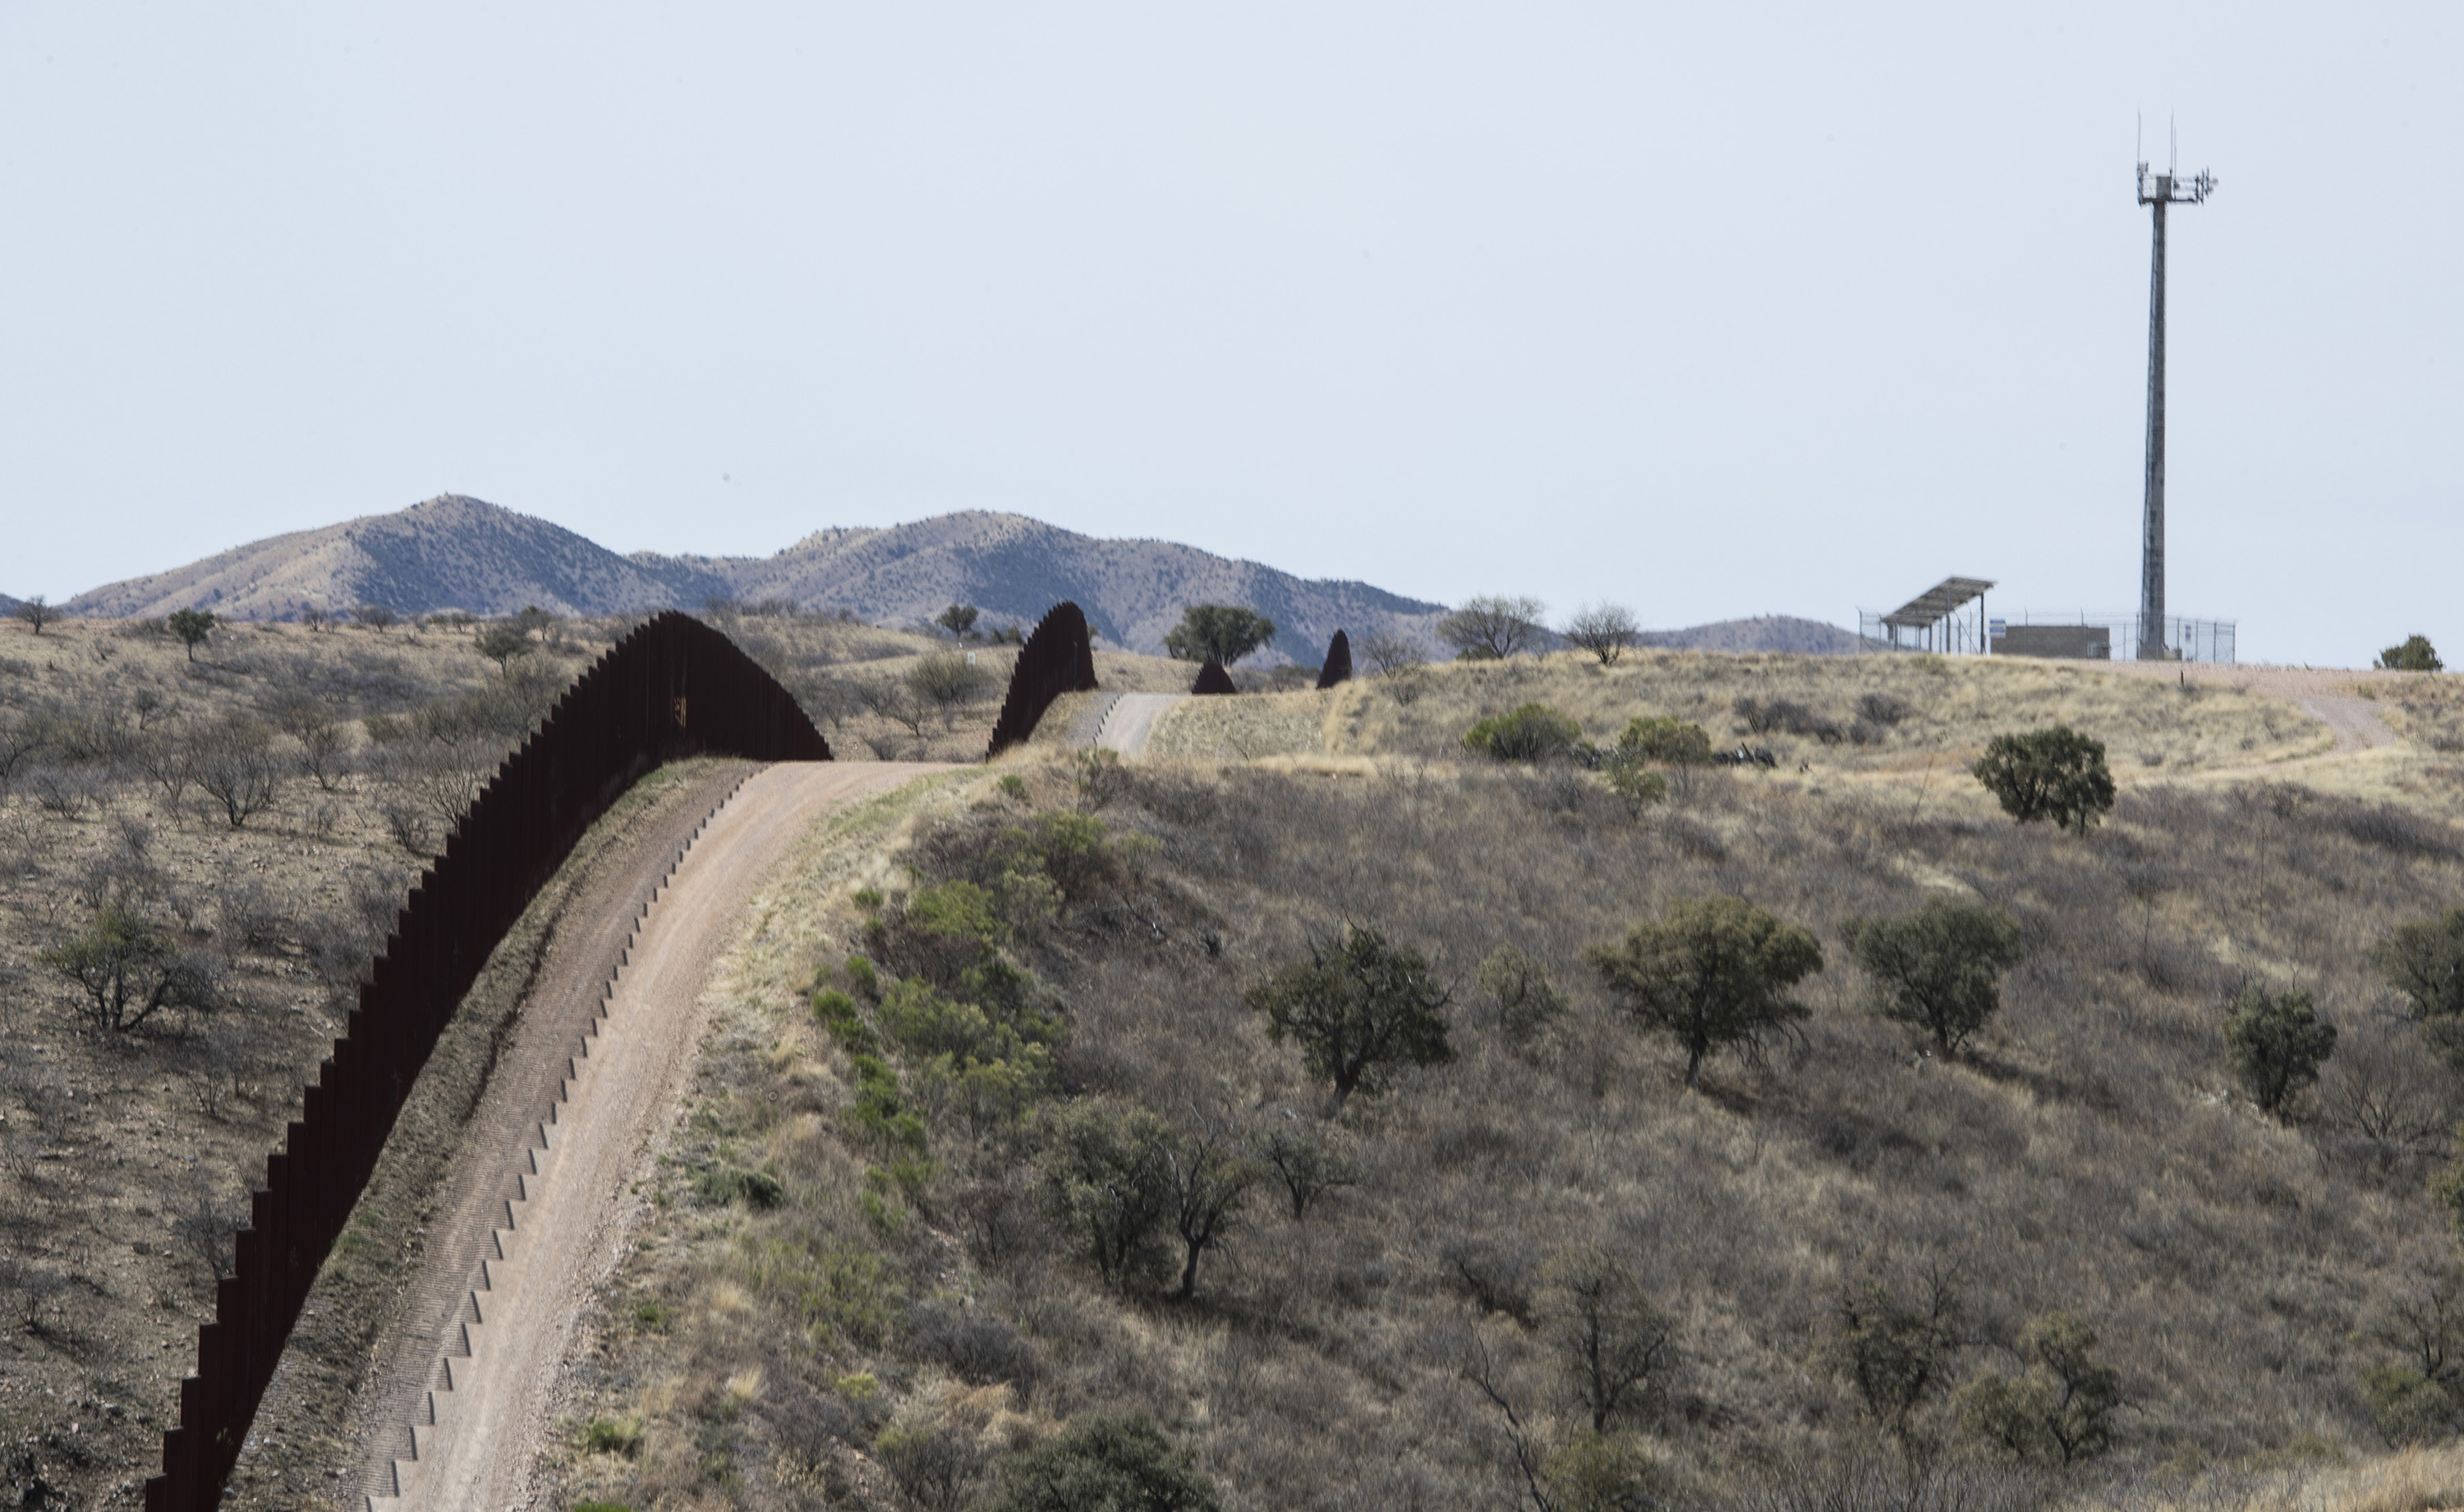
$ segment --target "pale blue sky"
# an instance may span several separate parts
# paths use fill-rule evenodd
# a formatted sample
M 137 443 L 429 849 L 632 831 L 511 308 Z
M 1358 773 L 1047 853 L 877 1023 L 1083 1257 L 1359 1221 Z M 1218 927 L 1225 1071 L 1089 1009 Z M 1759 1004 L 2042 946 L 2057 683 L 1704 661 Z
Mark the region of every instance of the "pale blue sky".
M 2174 217 L 2171 596 L 2176 611 L 2239 618 L 2244 657 L 2350 664 L 2414 629 L 2464 652 L 2459 493 L 2459 14 L 2453 6 L 1164 5 L 147 7 L 4 3 L 0 32 L 0 590 L 59 596 L 260 537 L 465 491 L 627 549 L 764 554 L 825 524 L 886 524 L 962 507 L 1015 509 L 1088 533 L 1154 536 L 1445 601 L 1486 590 L 1627 602 L 1655 625 L 1780 610 L 1847 623 L 1953 572 L 2001 580 L 1995 607 L 2129 609 L 2136 598 L 2148 227 L 2131 196 L 2134 111 L 2223 183 L 2211 204 Z

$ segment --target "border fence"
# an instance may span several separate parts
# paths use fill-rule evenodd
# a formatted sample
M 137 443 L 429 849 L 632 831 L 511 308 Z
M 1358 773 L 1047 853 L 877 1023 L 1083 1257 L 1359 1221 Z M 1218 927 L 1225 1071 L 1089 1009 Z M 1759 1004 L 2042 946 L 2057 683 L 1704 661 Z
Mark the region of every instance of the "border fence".
M 309 1288 L 365 1185 L 420 1069 L 487 958 L 587 828 L 639 778 L 666 761 L 706 754 L 771 760 L 830 760 L 829 747 L 789 693 L 718 631 L 672 610 L 654 616 L 620 640 L 561 696 L 544 721 L 499 767 L 409 895 L 350 1016 L 268 1170 L 236 1239 L 234 1273 L 218 1284 L 214 1321 L 200 1326 L 196 1372 L 182 1382 L 177 1425 L 164 1434 L 164 1473 L 145 1483 L 146 1512 L 208 1512 L 216 1505 Z
M 987 759 L 1027 740 L 1053 701 L 1064 693 L 1097 690 L 1089 627 L 1082 610 L 1071 601 L 1063 601 L 1048 611 L 1026 639 L 1014 665 L 1012 681 L 987 748 Z

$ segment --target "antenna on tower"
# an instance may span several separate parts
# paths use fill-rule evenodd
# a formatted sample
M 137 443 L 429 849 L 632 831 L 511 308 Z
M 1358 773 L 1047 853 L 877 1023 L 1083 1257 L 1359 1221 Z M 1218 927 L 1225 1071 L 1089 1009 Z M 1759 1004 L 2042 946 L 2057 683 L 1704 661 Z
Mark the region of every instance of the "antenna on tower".
M 2168 168 L 2165 175 L 2152 175 L 2144 158 L 2138 164 L 2138 201 L 2152 208 L 2152 262 L 2142 595 L 2139 657 L 2150 660 L 2167 659 L 2173 654 L 2167 649 L 2164 488 L 2165 482 L 2165 396 L 2167 257 L 2167 211 L 2174 204 L 2202 205 L 2217 185 L 2213 175 L 2204 169 L 2186 185 L 2178 174 L 2178 127 L 2168 114 Z

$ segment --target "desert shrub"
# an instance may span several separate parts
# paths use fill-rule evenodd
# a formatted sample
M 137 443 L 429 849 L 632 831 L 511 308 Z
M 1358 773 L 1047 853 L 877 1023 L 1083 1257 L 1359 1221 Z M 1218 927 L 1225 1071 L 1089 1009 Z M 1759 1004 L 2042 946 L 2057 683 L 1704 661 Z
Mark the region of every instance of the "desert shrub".
M 1035 1346 L 1005 1322 L 979 1308 L 956 1308 L 927 1302 L 911 1307 L 906 1324 L 906 1336 L 920 1356 L 940 1364 L 960 1379 L 974 1385 L 1007 1383 L 1023 1388 L 1032 1386 L 1043 1374 L 1044 1363 Z
M 1620 735 L 1612 755 L 1616 760 L 1683 765 L 1709 763 L 1713 752 L 1709 734 L 1701 725 L 1670 716 L 1635 717 Z
M 1970 1382 L 1958 1393 L 1957 1415 L 1964 1432 L 2023 1458 L 2041 1458 L 2068 1465 L 2109 1449 L 2116 1417 L 2123 1403 L 2119 1372 L 2097 1358 L 2098 1336 L 2083 1321 L 2067 1313 L 2052 1313 L 2033 1321 L 2023 1332 L 2018 1346 L 2027 1370 L 2017 1377 L 1991 1372 Z
M 721 1167 L 703 1172 L 697 1184 L 698 1194 L 703 1202 L 712 1206 L 724 1206 L 738 1201 L 755 1210 L 766 1210 L 778 1207 L 785 1200 L 784 1186 L 775 1175 L 763 1172 L 732 1167 Z
M 854 1093 L 844 1117 L 862 1141 L 880 1150 L 921 1155 L 930 1141 L 921 1116 L 908 1108 L 895 1071 L 879 1056 L 859 1054 L 850 1057 L 855 1079 Z
M 1842 1285 L 1834 1304 L 1831 1334 L 1822 1353 L 1835 1373 L 1852 1390 L 1871 1420 L 1900 1440 L 1909 1440 L 1919 1410 L 1947 1388 L 1949 1372 L 1967 1331 L 1967 1310 L 1953 1271 L 1937 1264 L 1919 1277 L 1912 1295 L 1904 1295 L 1883 1274 L 1874 1270 Z
M 1645 1028 L 1669 1035 L 1687 1053 L 1686 1085 L 1699 1086 L 1702 1063 L 1715 1049 L 1737 1048 L 1755 1054 L 1764 1036 L 1807 1017 L 1807 1008 L 1782 996 L 1800 979 L 1822 969 L 1821 948 L 1810 931 L 1731 895 L 1674 900 L 1660 920 L 1639 923 L 1617 944 L 1590 947 L 1584 954 L 1626 1012 Z
M 1309 960 L 1291 964 L 1243 996 L 1250 1008 L 1266 1015 L 1273 1041 L 1295 1041 L 1311 1074 L 1332 1083 L 1330 1112 L 1338 1112 L 1354 1090 L 1378 1091 L 1399 1066 L 1445 1064 L 1455 1059 L 1448 1038 L 1446 1008 L 1451 993 L 1437 987 L 1425 957 L 1410 947 L 1391 944 L 1379 931 L 1353 926 L 1332 938 L 1311 943 Z
M 1677 1331 L 1674 1318 L 1649 1296 L 1631 1269 L 1605 1248 L 1583 1244 L 1559 1253 L 1545 1266 L 1536 1308 L 1541 1332 L 1556 1355 L 1595 1435 L 1606 1433 L 1613 1420 L 1647 1413 L 1665 1391 L 1676 1362 Z
M 1668 780 L 1662 773 L 1636 763 L 1611 762 L 1603 775 L 1611 789 L 1625 804 L 1630 814 L 1639 816 L 1648 808 L 1665 801 L 1668 794 Z
M 1044 1445 L 1007 1457 L 998 1465 L 998 1484 L 976 1504 L 976 1512 L 1212 1512 L 1220 1505 L 1213 1483 L 1198 1467 L 1190 1451 L 1175 1447 L 1143 1414 L 1108 1415 L 1092 1414 L 1073 1419 L 1062 1434 Z
M 1871 978 L 1871 1008 L 1881 1017 L 1929 1032 L 1943 1055 L 1952 1055 L 1998 1011 L 1998 978 L 2021 958 L 2018 924 L 2000 909 L 1960 898 L 1938 895 L 1909 913 L 1893 917 L 1851 918 L 1842 927 L 1842 936 L 1852 958 Z
M 1278 1129 L 1261 1144 L 1260 1156 L 1265 1169 L 1284 1189 L 1289 1202 L 1292 1221 L 1303 1222 L 1309 1207 L 1322 1195 L 1337 1188 L 1357 1186 L 1362 1178 L 1358 1165 L 1329 1138 L 1311 1130 L 1297 1128 Z
M 2425 635 L 2413 634 L 2398 646 L 2389 647 L 2381 653 L 2375 662 L 2378 668 L 2432 672 L 2443 671 L 2443 664 L 2435 652 L 2432 644 Z
M 1462 738 L 1465 750 L 1502 761 L 1532 761 L 1570 753 L 1581 736 L 1581 726 L 1571 717 L 1537 702 L 1528 703 L 1508 712 L 1487 717 L 1474 724 Z
M 641 1448 L 644 1436 L 642 1426 L 637 1420 L 594 1416 L 584 1425 L 581 1436 L 582 1446 L 585 1453 L 612 1455 L 627 1458 L 636 1457 Z
M 1515 1046 L 1526 1046 L 1565 1012 L 1566 1002 L 1562 994 L 1551 983 L 1540 960 L 1516 946 L 1508 945 L 1500 948 L 1482 961 L 1475 975 L 1479 986 L 1489 998 L 1500 1028 Z
M 996 684 L 992 672 L 973 662 L 967 652 L 941 652 L 923 657 L 907 672 L 908 685 L 926 702 L 942 712 L 945 720 L 954 717 L 957 710 L 983 699 Z
M 1463 606 L 1440 619 L 1436 635 L 1463 661 L 1507 660 L 1525 651 L 1538 649 L 1547 644 L 1548 632 L 1540 622 L 1546 607 L 1539 600 L 1526 596 L 1482 595 L 1467 600 Z
M 1244 607 L 1216 604 L 1186 606 L 1180 623 L 1166 633 L 1164 641 L 1168 653 L 1178 660 L 1200 664 L 1211 661 L 1227 668 L 1273 639 L 1278 631 L 1272 621 Z
M 177 950 L 151 922 L 129 907 L 112 903 L 99 912 L 88 929 L 56 947 L 39 953 L 37 958 L 78 989 L 83 996 L 82 1014 L 96 1028 L 122 1033 L 139 1027 L 165 1006 L 210 1007 L 212 1002 L 212 975 L 203 959 Z
M 1856 704 L 1857 718 L 1868 724 L 1887 729 L 1895 727 L 1914 714 L 1916 709 L 1906 699 L 1891 693 L 1876 691 L 1860 695 Z
M 973 1438 L 952 1424 L 934 1421 L 903 1421 L 885 1428 L 873 1440 L 873 1457 L 880 1462 L 910 1502 L 929 1512 L 954 1512 L 962 1505 L 983 1472 L 984 1455 Z
M 1106 1282 L 1124 1292 L 1135 1282 L 1164 1275 L 1171 1264 L 1161 1235 L 1174 1204 L 1171 1175 L 1164 1158 L 1171 1132 L 1161 1118 L 1143 1107 L 1087 1097 L 1049 1108 L 1041 1128 L 1044 1147 L 1038 1161 L 1052 1219 L 1081 1257 L 1094 1264 Z
M 1750 733 L 1759 734 L 1776 732 L 1817 738 L 1828 744 L 1837 743 L 1844 734 L 1837 722 L 1819 715 L 1800 702 L 1784 698 L 1762 700 L 1749 696 L 1739 696 L 1732 705 L 1733 711 Z
M 2309 992 L 2301 990 L 2275 993 L 2255 986 L 2233 996 L 2222 1030 L 2229 1067 L 2260 1109 L 2274 1115 L 2285 1112 L 2296 1098 L 2318 1080 L 2321 1068 L 2333 1053 L 2337 1038 L 2337 1026 L 2318 1019 Z
M 843 992 L 825 989 L 815 992 L 812 1001 L 815 1015 L 830 1032 L 834 1041 L 850 1054 L 876 1054 L 879 1047 L 878 1039 L 858 1013 L 854 998 Z
M 231 829 L 241 829 L 248 820 L 272 807 L 280 799 L 282 767 L 271 749 L 271 731 L 256 722 L 234 715 L 206 728 L 191 737 L 190 755 L 194 783 L 220 806 Z
M 2066 830 L 2083 833 L 2112 808 L 2116 792 L 2103 744 L 2059 724 L 2026 734 L 1995 735 L 1972 770 L 1978 781 L 1995 796 L 2003 809 L 2022 824 L 2048 818 Z

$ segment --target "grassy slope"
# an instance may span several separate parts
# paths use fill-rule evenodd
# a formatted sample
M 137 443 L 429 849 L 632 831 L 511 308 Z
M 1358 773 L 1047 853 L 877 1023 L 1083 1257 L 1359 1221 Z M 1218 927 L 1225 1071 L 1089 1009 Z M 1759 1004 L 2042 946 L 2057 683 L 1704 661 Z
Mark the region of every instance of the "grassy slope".
M 1956 1264 L 1979 1335 L 1960 1372 L 1994 1368 L 2027 1317 L 2060 1307 L 2094 1322 L 2133 1399 L 2116 1461 L 2137 1491 L 2256 1505 L 2306 1484 L 2314 1505 L 2398 1505 L 2456 1479 L 2434 1457 L 2322 1479 L 2266 1468 L 2373 1449 L 2357 1376 L 2392 1358 L 2373 1322 L 2453 1248 L 2421 1188 L 2458 1107 L 2368 966 L 2389 923 L 2451 906 L 2464 878 L 2464 768 L 2418 748 L 2321 764 L 2319 726 L 2271 699 L 2095 677 L 2041 665 L 1652 656 L 1604 675 L 1575 665 L 1440 669 L 1409 703 L 1383 688 L 1190 703 L 1158 736 L 1168 753 L 1312 754 L 1307 762 L 1153 765 L 1101 817 L 1155 846 L 1013 948 L 1070 1006 L 1067 1088 L 1261 1131 L 1312 1120 L 1321 1099 L 1238 996 L 1342 918 L 1380 924 L 1460 974 L 1502 944 L 1539 955 L 1573 1007 L 1536 1053 L 1512 1054 L 1467 985 L 1458 1001 L 1458 1061 L 1343 1114 L 1367 1179 L 1297 1225 L 1264 1205 L 1188 1305 L 1108 1294 L 1032 1216 L 1028 1142 L 935 1122 L 932 1183 L 867 1209 L 869 1155 L 843 1131 L 850 1065 L 792 996 L 855 941 L 854 865 L 804 874 L 776 905 L 806 931 L 749 977 L 632 1265 L 605 1305 L 602 1351 L 574 1417 L 643 1424 L 636 1456 L 573 1451 L 570 1488 L 650 1505 L 899 1504 L 869 1449 L 882 1427 L 921 1428 L 995 1456 L 1088 1409 L 1144 1408 L 1186 1438 L 1240 1507 L 1489 1505 L 1508 1498 L 1494 1416 L 1454 1375 L 1451 1340 L 1488 1338 L 1528 1407 L 1548 1418 L 1564 1401 L 1531 1333 L 1477 1299 L 1512 1302 L 1556 1247 L 1594 1238 L 1626 1254 L 1685 1322 L 1685 1370 L 1649 1439 L 1681 1494 L 1790 1485 L 1788 1457 L 1851 1446 L 1870 1433 L 1818 1358 L 1837 1285 L 1872 1266 L 1903 1283 L 1928 1261 Z M 1706 1096 L 1683 1092 L 1673 1053 L 1617 1020 L 1578 956 L 1675 895 L 1735 890 L 1816 929 L 1832 964 L 1804 993 L 1815 1018 L 1762 1065 L 1716 1062 Z M 1597 739 L 1639 712 L 1723 717 L 1745 691 L 1844 714 L 1863 691 L 1897 692 L 1917 709 L 1880 745 L 1783 747 L 1812 773 L 1696 775 L 1667 809 L 1634 822 L 1587 778 L 1466 765 L 1450 749 L 1470 717 L 1535 696 L 1575 711 Z M 1837 936 L 1848 915 L 1910 907 L 1937 887 L 1988 897 L 2022 919 L 2032 952 L 1971 1061 L 1942 1063 L 1867 1014 Z M 2106 738 L 2127 782 L 2112 822 L 2086 840 L 2010 825 L 1958 770 L 1990 734 L 2055 716 Z M 2234 1094 L 2217 1048 L 2220 999 L 2243 981 L 2311 987 L 2345 1038 L 2302 1126 L 2274 1124 Z M 1062 766 L 1025 767 L 1023 801 L 978 782 L 972 810 L 938 814 L 911 856 L 928 882 L 950 873 L 976 835 L 1077 800 Z M 696 1201 L 701 1168 L 764 1162 L 784 1179 L 786 1203 L 765 1214 Z M 2348 1114 L 2366 1099 L 2410 1108 L 2409 1136 L 2365 1138 Z
M 0 629 L 0 727 L 49 718 L 56 734 L 0 787 L 0 1501 L 42 1483 L 95 1505 L 122 1505 L 159 1461 L 160 1435 L 212 1304 L 209 1263 L 181 1230 L 185 1218 L 234 1219 L 337 1032 L 363 966 L 424 857 L 395 844 L 380 810 L 417 792 L 414 769 L 431 756 L 484 774 L 511 740 L 483 734 L 448 748 L 416 738 L 379 750 L 359 722 L 504 686 L 464 631 L 401 625 L 385 632 L 267 625 L 225 626 L 190 660 L 177 641 L 136 623 L 74 620 Z M 181 948 L 205 952 L 224 979 L 228 1012 L 162 1018 L 128 1035 L 93 1034 L 77 1018 L 71 990 L 36 957 L 88 924 L 98 870 L 142 863 L 143 904 Z M 174 740 L 226 716 L 265 718 L 279 701 L 304 691 L 341 721 L 351 747 L 329 792 L 291 768 L 275 806 L 234 830 L 189 787 L 176 800 L 147 778 L 138 748 L 146 737 Z M 745 619 L 721 625 L 787 670 L 845 679 L 899 675 L 948 643 L 836 621 Z M 549 646 L 517 662 L 538 684 L 521 707 L 536 712 L 612 640 L 617 622 L 562 625 Z M 927 727 L 928 747 L 979 755 L 998 707 L 1000 686 Z M 857 754 L 891 727 L 858 712 L 830 732 Z M 988 675 L 1005 678 L 1007 651 L 984 650 Z M 429 845 L 451 825 L 445 812 L 429 811 Z M 279 736 L 274 750 L 288 764 L 299 748 Z

